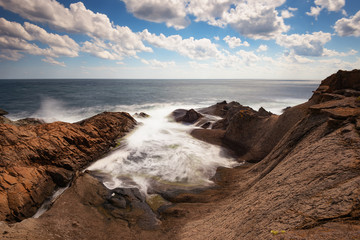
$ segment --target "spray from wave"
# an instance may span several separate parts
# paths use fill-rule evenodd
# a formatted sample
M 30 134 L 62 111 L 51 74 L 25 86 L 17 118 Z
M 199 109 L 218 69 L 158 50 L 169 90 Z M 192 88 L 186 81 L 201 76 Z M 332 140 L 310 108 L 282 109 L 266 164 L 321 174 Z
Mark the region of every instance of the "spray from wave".
M 169 188 L 192 188 L 208 186 L 213 183 L 209 179 L 215 174 L 217 167 L 222 166 L 229 167 L 233 167 L 238 164 L 234 159 L 226 155 L 224 149 L 198 140 L 191 137 L 189 133 L 193 128 L 192 126 L 183 125 L 172 121 L 167 117 L 169 113 L 169 108 L 159 108 L 149 112 L 151 117 L 144 119 L 138 119 L 142 124 L 130 135 L 121 140 L 121 147 L 113 152 L 108 156 L 96 162 L 87 169 L 90 170 L 103 178 L 103 182 L 108 188 L 113 189 L 119 187 L 138 187 L 143 193 L 156 192 Z

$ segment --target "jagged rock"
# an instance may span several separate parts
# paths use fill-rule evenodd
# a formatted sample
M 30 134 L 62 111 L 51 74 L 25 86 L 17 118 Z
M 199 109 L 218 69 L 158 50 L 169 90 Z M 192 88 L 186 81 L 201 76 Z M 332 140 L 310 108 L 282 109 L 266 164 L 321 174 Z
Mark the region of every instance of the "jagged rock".
M 45 199 L 50 196 L 56 187 L 63 187 L 67 185 L 71 179 L 74 172 L 81 169 L 108 151 L 110 147 L 114 145 L 117 138 L 124 136 L 124 134 L 133 128 L 136 122 L 128 113 L 108 113 L 97 114 L 93 117 L 74 124 L 59 122 L 45 124 L 35 120 L 24 120 L 20 125 L 13 121 L 9 124 L 0 124 L 0 195 L 2 195 L 2 203 L 0 209 L 0 220 L 14 221 L 18 221 L 33 215 Z
M 272 112 L 267 111 L 262 107 L 260 107 L 258 111 L 258 114 L 259 116 L 268 117 L 274 114 L 270 113 Z
M 172 112 L 172 116 L 173 116 L 176 122 L 190 123 L 194 123 L 195 122 L 204 116 L 197 112 L 193 109 L 188 110 L 182 109 L 178 109 Z

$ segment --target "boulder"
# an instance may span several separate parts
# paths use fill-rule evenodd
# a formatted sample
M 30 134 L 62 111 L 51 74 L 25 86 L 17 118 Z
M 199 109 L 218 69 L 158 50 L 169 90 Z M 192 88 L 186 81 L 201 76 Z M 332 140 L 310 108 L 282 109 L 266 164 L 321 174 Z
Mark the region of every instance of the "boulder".
M 176 122 L 189 123 L 194 123 L 204 116 L 202 116 L 202 115 L 193 109 L 188 110 L 182 109 L 178 109 L 174 111 L 173 110 L 172 115 Z

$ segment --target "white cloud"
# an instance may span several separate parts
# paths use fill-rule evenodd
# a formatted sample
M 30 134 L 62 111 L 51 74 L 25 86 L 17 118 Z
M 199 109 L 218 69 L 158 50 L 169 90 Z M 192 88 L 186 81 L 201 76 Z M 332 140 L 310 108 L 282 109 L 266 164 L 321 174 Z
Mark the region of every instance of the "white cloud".
M 316 6 L 318 7 L 312 7 L 310 8 L 310 12 L 306 12 L 307 15 L 315 17 L 317 20 L 317 17 L 320 13 L 322 9 L 323 8 Z
M 165 68 L 175 66 L 175 62 L 173 61 L 166 61 L 168 62 L 161 61 L 154 59 L 149 60 L 143 59 L 141 59 L 141 62 L 145 63 L 143 64 L 149 65 L 155 68 Z
M 289 26 L 285 25 L 283 18 L 279 16 L 277 11 L 275 8 L 283 4 L 286 0 L 280 0 L 270 1 L 261 0 L 257 1 L 246 1 L 238 3 L 235 8 L 224 14 L 222 19 L 241 34 L 248 37 L 255 39 L 264 39 L 266 40 L 275 38 L 278 35 L 289 30 Z
M 310 16 L 314 16 L 316 19 L 319 14 L 320 14 L 321 10 L 326 9 L 329 11 L 340 11 L 345 5 L 345 0 L 315 0 L 314 2 L 316 6 L 317 7 L 311 7 L 310 12 L 305 13 Z
M 192 15 L 196 17 L 195 21 L 201 21 L 208 22 L 208 24 L 216 26 L 224 26 L 226 23 L 221 20 L 224 14 L 228 11 L 232 4 L 236 4 L 236 1 L 232 0 L 190 0 L 187 7 L 187 12 Z
M 286 63 L 290 63 L 305 64 L 312 63 L 315 61 L 306 57 L 300 56 L 295 53 L 294 50 L 290 50 L 292 51 L 285 53 L 283 57 L 283 61 L 288 62 Z
M 0 57 L 5 59 L 17 61 L 24 55 L 20 53 L 26 53 L 34 55 L 41 55 L 53 58 L 61 56 L 75 57 L 78 56 L 79 46 L 75 41 L 66 35 L 61 35 L 50 33 L 39 27 L 26 21 L 23 26 L 19 23 L 8 21 L 4 18 L 0 18 L 0 39 L 1 53 Z M 41 48 L 33 42 L 38 41 L 49 46 L 48 48 Z
M 286 10 L 282 10 L 281 13 L 281 17 L 284 18 L 290 18 L 294 16 L 293 12 L 298 10 L 296 9 L 298 8 L 292 8 L 290 7 Z
M 0 6 L 6 9 L 16 13 L 29 20 L 42 23 L 47 24 L 51 27 L 56 29 L 73 33 L 80 33 L 85 34 L 94 39 L 104 39 L 112 42 L 123 55 L 133 55 L 134 52 L 150 51 L 152 50 L 143 44 L 139 35 L 131 31 L 128 27 L 114 26 L 105 14 L 95 13 L 85 7 L 82 2 L 72 3 L 69 8 L 66 8 L 61 4 L 53 0 L 33 0 L 29 1 L 17 0 L 10 1 L 4 0 L 0 0 Z M 43 36 L 38 30 L 34 29 L 33 30 L 38 31 L 39 37 Z
M 337 11 L 341 10 L 341 8 L 345 6 L 345 0 L 315 0 L 314 3 L 319 6 L 323 8 L 325 8 L 329 11 Z
M 217 42 L 218 41 L 220 40 L 219 36 L 214 36 L 214 38 Z
M 264 44 L 260 45 L 256 51 L 259 52 L 267 51 L 268 50 L 268 46 L 266 45 L 262 45 Z
M 133 13 L 136 17 L 150 21 L 157 22 L 165 22 L 168 27 L 173 27 L 177 29 L 185 28 L 189 23 L 188 15 L 193 15 L 196 21 L 202 21 L 214 26 L 223 27 L 229 25 L 242 35 L 256 39 L 272 39 L 277 35 L 288 30 L 290 26 L 286 26 L 283 20 L 284 17 L 290 17 L 294 8 L 289 8 L 280 17 L 276 8 L 285 3 L 285 0 L 275 0 L 271 1 L 263 0 L 245 0 L 241 1 L 233 0 L 167 0 L 163 1 L 159 0 L 146 0 L 142 1 L 134 0 L 121 0 L 124 1 L 129 12 Z
M 331 57 L 338 56 L 344 57 L 347 56 L 356 55 L 358 52 L 357 51 L 353 49 L 347 52 L 339 52 L 337 51 L 324 48 L 324 51 L 323 56 L 327 56 Z
M 219 54 L 219 50 L 217 49 L 216 45 L 206 38 L 199 39 L 195 39 L 192 37 L 184 39 L 179 35 L 172 35 L 168 37 L 162 34 L 158 35 L 149 33 L 148 30 L 144 30 L 141 34 L 144 40 L 145 40 L 152 45 L 156 47 L 163 48 L 168 50 L 177 52 L 182 55 L 194 59 L 203 60 L 215 57 Z
M 355 15 L 350 17 L 351 18 L 343 18 L 338 20 L 335 24 L 334 28 L 336 32 L 339 36 L 354 36 L 359 37 L 360 35 L 360 11 L 358 11 Z
M 143 19 L 149 21 L 160 23 L 161 22 L 165 22 L 168 27 L 173 27 L 176 29 L 182 29 L 189 25 L 189 21 L 186 16 L 185 5 L 186 1 L 162 0 L 141 0 L 143 1 L 135 0 L 122 0 L 126 5 L 127 10 L 132 13 L 138 18 Z
M 241 50 L 235 53 L 238 55 L 239 55 L 243 62 L 248 66 L 249 66 L 254 63 L 258 62 L 260 59 L 254 52 L 250 51 L 247 51 Z
M 228 34 L 223 40 L 228 44 L 230 48 L 233 48 L 241 46 L 249 47 L 250 45 L 247 41 L 243 42 L 242 42 L 240 38 L 232 37 L 231 38 Z
M 41 60 L 43 61 L 54 65 L 58 65 L 64 67 L 66 66 L 64 62 L 61 62 L 57 61 L 54 59 L 50 57 L 48 57 Z
M 277 37 L 276 42 L 279 45 L 287 48 L 293 51 L 295 55 L 306 56 L 322 56 L 324 51 L 324 45 L 331 40 L 331 34 L 320 31 L 321 32 L 315 32 L 311 34 L 301 34 L 283 35 Z
M 284 18 L 290 18 L 294 16 L 293 13 L 287 10 L 282 10 L 281 13 L 281 17 Z

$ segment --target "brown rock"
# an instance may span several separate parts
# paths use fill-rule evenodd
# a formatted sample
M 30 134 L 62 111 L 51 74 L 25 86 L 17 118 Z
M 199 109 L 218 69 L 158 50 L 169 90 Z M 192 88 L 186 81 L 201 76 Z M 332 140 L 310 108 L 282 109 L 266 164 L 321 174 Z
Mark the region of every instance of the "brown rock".
M 128 113 L 103 113 L 74 124 L 59 122 L 46 124 L 33 120 L 25 120 L 21 122 L 12 122 L 9 124 L 0 124 L 0 192 L 6 196 L 8 200 L 8 206 L 4 206 L 4 210 L 0 212 L 0 220 L 18 221 L 33 215 L 45 199 L 51 195 L 56 186 L 63 187 L 67 185 L 71 179 L 74 172 L 83 168 L 96 159 L 108 151 L 110 147 L 114 145 L 115 140 L 120 137 L 133 128 L 136 122 Z M 7 208 L 10 209 L 10 214 L 8 214 Z

